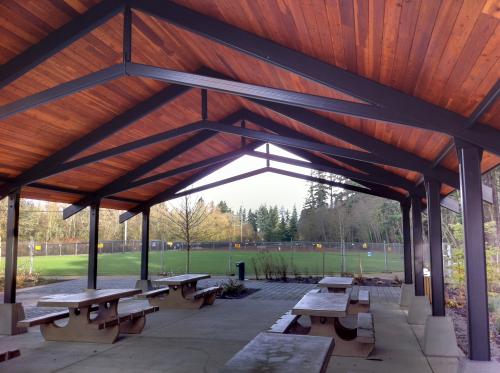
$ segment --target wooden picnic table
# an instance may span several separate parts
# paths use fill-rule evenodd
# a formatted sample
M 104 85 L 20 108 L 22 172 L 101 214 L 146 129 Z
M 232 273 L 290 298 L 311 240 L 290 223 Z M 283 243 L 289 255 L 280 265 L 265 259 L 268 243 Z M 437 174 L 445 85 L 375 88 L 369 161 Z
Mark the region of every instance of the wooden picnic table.
M 61 341 L 77 341 L 107 343 L 113 343 L 117 338 L 120 332 L 125 333 L 138 333 L 144 326 L 144 315 L 132 319 L 129 315 L 121 320 L 118 311 L 118 303 L 121 298 L 130 297 L 142 292 L 138 289 L 104 289 L 102 290 L 88 290 L 84 292 L 73 294 L 59 294 L 42 297 L 36 304 L 40 307 L 67 307 L 69 311 L 69 318 L 66 325 L 60 326 L 52 322 L 44 323 L 40 325 L 41 332 L 46 340 Z M 91 311 L 97 311 L 96 317 L 91 318 Z
M 262 372 L 285 373 L 293 372 L 316 373 L 325 373 L 334 344 L 332 337 L 322 337 L 288 334 L 266 333 L 264 332 L 259 334 L 232 358 L 226 363 L 221 372 Z
M 346 289 L 353 287 L 353 278 L 349 277 L 324 277 L 318 284 L 318 286 L 327 288 L 329 292 L 338 293 L 345 293 Z
M 292 309 L 292 314 L 311 317 L 311 326 L 308 335 L 333 337 L 335 341 L 335 346 L 332 354 L 339 356 L 367 356 L 373 349 L 373 344 L 362 343 L 356 340 L 357 336 L 357 328 L 352 329 L 343 325 L 340 320 L 347 316 L 350 299 L 350 295 L 345 293 L 307 293 Z
M 197 290 L 197 282 L 211 277 L 207 274 L 184 274 L 175 276 L 157 279 L 151 281 L 157 286 L 168 286 L 168 296 L 150 298 L 150 303 L 163 309 L 166 308 L 199 308 L 204 304 L 212 304 L 215 299 L 216 291 L 215 287 L 203 290 Z

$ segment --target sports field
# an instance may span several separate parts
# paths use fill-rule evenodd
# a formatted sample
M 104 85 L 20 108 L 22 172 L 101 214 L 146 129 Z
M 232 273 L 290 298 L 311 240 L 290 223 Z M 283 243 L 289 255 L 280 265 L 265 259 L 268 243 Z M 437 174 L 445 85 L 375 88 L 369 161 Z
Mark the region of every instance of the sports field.
M 236 272 L 235 263 L 241 261 L 246 262 L 246 273 L 250 276 L 255 275 L 251 259 L 261 260 L 263 256 L 256 251 L 200 250 L 192 250 L 190 256 L 190 273 L 207 273 L 215 275 L 231 274 Z M 66 276 L 87 275 L 87 256 L 82 254 L 77 256 L 35 256 L 34 261 L 34 271 L 41 275 Z M 275 263 L 286 263 L 288 275 L 293 275 L 292 267 L 296 268 L 295 272 L 304 275 L 321 275 L 323 271 L 323 252 L 308 251 L 310 252 L 276 252 L 271 254 Z M 111 254 L 100 254 L 98 258 L 98 275 L 138 275 L 140 271 L 140 252 L 126 252 Z M 163 271 L 171 273 L 184 273 L 186 269 L 186 251 L 165 251 L 162 269 L 161 265 L 162 261 L 160 252 L 152 251 L 150 255 L 149 264 L 150 274 L 154 275 Z M 346 254 L 346 272 L 360 273 L 360 261 L 363 273 L 383 272 L 385 268 L 384 261 L 384 253 L 374 252 L 370 256 L 365 252 Z M 341 273 L 341 256 L 337 253 L 324 253 L 325 274 Z M 399 254 L 388 253 L 388 270 L 395 272 L 402 271 L 402 260 Z M 18 264 L 20 268 L 28 267 L 29 257 L 20 257 Z M 264 273 L 260 273 L 261 278 Z

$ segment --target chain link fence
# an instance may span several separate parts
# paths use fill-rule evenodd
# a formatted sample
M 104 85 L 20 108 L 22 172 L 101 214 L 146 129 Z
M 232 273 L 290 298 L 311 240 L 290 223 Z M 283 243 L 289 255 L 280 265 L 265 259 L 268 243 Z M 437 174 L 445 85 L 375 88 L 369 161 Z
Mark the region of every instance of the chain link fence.
M 292 275 L 325 275 L 337 273 L 347 273 L 358 274 L 362 273 L 403 272 L 403 246 L 399 243 L 369 243 L 300 241 L 282 242 L 245 242 L 241 243 L 216 241 L 192 243 L 189 268 L 193 272 L 204 272 L 214 274 L 234 274 L 236 262 L 245 262 L 247 274 L 256 276 L 271 264 Z M 150 270 L 154 273 L 185 273 L 187 258 L 186 252 L 187 246 L 185 242 L 168 242 L 160 240 L 150 240 L 149 247 L 150 253 Z M 81 256 L 88 255 L 88 242 L 58 243 L 35 242 L 19 242 L 18 252 L 20 257 L 47 257 L 62 256 Z M 99 254 L 127 254 L 138 255 L 141 250 L 141 240 L 129 240 L 127 241 L 102 241 L 98 243 Z M 5 250 L 1 250 L 1 255 L 5 256 Z

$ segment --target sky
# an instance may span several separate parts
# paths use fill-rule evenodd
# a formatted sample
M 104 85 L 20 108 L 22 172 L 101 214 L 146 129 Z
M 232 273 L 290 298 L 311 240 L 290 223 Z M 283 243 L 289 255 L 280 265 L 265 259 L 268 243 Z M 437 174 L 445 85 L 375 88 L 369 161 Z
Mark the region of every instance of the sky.
M 307 181 L 270 173 L 265 173 L 194 194 L 197 198 L 201 196 L 206 202 L 213 201 L 217 203 L 222 200 L 226 202 L 230 208 L 237 211 L 241 205 L 247 209 L 255 210 L 262 204 L 279 206 L 292 211 L 294 204 L 300 212 L 304 202 L 308 187 Z M 210 175 L 200 180 L 188 188 L 196 187 L 260 168 L 266 167 L 266 160 L 245 155 Z M 303 174 L 310 175 L 310 170 L 305 168 L 292 166 L 272 161 L 270 166 Z M 270 145 L 270 153 L 300 160 L 305 160 L 275 146 Z M 257 151 L 265 152 L 265 145 L 257 149 Z M 170 202 L 176 205 L 176 199 Z

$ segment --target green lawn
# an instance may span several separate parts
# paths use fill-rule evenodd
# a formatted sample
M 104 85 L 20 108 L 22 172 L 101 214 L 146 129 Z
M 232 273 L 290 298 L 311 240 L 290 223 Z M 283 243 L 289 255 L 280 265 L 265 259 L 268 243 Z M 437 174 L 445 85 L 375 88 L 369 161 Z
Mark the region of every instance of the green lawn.
M 258 258 L 260 254 L 255 251 L 222 250 L 206 251 L 193 250 L 190 257 L 191 267 L 190 271 L 194 273 L 226 274 L 236 272 L 235 263 L 239 261 L 245 261 L 247 274 L 253 275 L 252 258 Z M 87 275 L 87 255 L 78 256 L 40 256 L 34 258 L 34 269 L 41 275 L 57 275 L 61 276 L 80 275 Z M 135 251 L 130 253 L 100 254 L 98 260 L 98 275 L 138 275 L 140 271 L 140 253 Z M 300 274 L 305 275 L 322 274 L 323 252 L 282 252 L 271 254 L 274 261 L 284 261 L 290 269 L 292 261 Z M 384 254 L 375 252 L 369 257 L 366 252 L 346 255 L 346 268 L 348 272 L 359 273 L 359 266 L 360 258 L 364 273 L 382 272 L 384 268 Z M 164 270 L 175 273 L 184 273 L 186 268 L 186 251 L 166 251 Z M 325 273 L 339 273 L 341 269 L 340 254 L 325 253 Z M 149 269 L 152 275 L 161 272 L 161 252 L 152 251 L 150 255 Z M 402 271 L 402 260 L 398 254 L 388 253 L 388 269 L 395 272 Z M 29 258 L 22 256 L 19 260 L 19 267 L 24 268 L 28 265 Z

